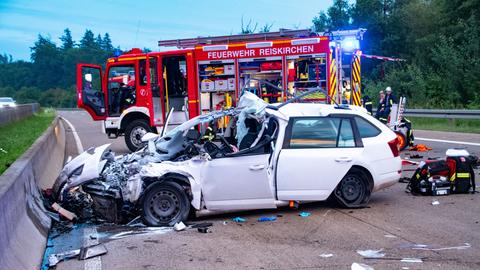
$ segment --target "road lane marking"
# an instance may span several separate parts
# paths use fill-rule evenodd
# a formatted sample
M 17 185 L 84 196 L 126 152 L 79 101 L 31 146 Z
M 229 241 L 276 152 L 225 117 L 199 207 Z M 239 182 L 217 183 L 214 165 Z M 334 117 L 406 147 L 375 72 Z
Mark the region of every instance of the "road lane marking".
M 88 227 L 84 229 L 84 245 L 85 247 L 92 246 L 99 244 L 97 231 L 95 227 Z M 85 261 L 84 269 L 87 270 L 101 270 L 102 268 L 101 256 L 97 256 L 86 260 Z
M 80 154 L 84 152 L 84 149 L 80 139 L 76 130 L 72 123 L 65 118 L 60 116 L 69 126 L 74 137 L 76 143 L 78 154 Z
M 415 140 L 429 141 L 436 142 L 441 142 L 455 144 L 471 145 L 474 146 L 480 146 L 480 143 L 475 143 L 459 141 L 455 141 L 445 140 L 435 139 L 425 138 L 415 137 Z

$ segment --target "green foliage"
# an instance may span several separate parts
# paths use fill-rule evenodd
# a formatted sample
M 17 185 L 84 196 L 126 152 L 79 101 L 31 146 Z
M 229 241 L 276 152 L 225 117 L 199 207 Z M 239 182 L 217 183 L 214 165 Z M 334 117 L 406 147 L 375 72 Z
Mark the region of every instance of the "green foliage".
M 362 58 L 362 79 L 366 87 L 364 91 L 372 97 L 377 98 L 378 92 L 388 86 L 392 87 L 396 95 L 405 95 L 408 99 L 408 107 L 437 108 L 480 108 L 480 0 L 358 0 L 349 6 L 347 1 L 335 0 L 333 6 L 313 19 L 314 29 L 321 32 L 327 30 L 363 28 L 368 29 L 362 44 L 363 53 L 403 58 L 407 60 L 405 64 L 382 63 L 382 61 Z
M 242 15 L 241 22 L 241 34 L 251 34 L 255 33 L 256 30 L 258 26 L 258 23 L 254 23 L 251 18 L 250 20 L 249 18 L 248 24 L 247 22 L 245 25 L 243 16 Z
M 79 63 L 89 63 L 103 65 L 108 57 L 113 55 L 114 48 L 109 34 L 105 33 L 102 37 L 99 33 L 95 38 L 95 34 L 91 30 L 87 30 L 78 44 L 72 39 L 71 31 L 67 28 L 64 33 L 60 38 L 61 43 L 59 48 L 50 38 L 39 35 L 37 40 L 31 48 L 31 62 L 21 61 L 12 61 L 12 57 L 6 54 L 0 55 L 0 96 L 7 96 L 12 97 L 20 103 L 24 103 L 39 102 L 42 106 L 63 107 L 74 107 L 76 104 L 75 84 L 76 76 L 76 65 Z
M 318 17 L 316 17 L 311 21 L 313 22 L 315 31 L 319 32 L 323 32 L 329 30 L 333 31 L 334 30 L 338 30 L 345 29 L 350 27 L 351 17 L 351 7 L 346 0 L 335 0 L 333 4 L 327 11 L 327 13 L 323 12 L 319 13 Z
M 430 118 L 412 117 L 408 117 L 415 129 L 422 130 L 427 130 L 446 131 L 455 132 L 480 133 L 480 120 L 472 119 L 462 119 Z
M 0 127 L 0 175 L 21 155 L 30 147 L 33 143 L 48 127 L 52 122 L 55 115 L 55 111 L 50 110 L 46 110 L 38 114 L 16 122 L 10 123 L 4 126 Z

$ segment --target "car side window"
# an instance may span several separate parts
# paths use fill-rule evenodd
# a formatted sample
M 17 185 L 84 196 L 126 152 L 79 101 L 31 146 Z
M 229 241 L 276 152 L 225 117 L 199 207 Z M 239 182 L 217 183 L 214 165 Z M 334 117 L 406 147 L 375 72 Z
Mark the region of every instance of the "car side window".
M 318 117 L 312 118 L 297 118 L 292 120 L 291 131 L 288 147 L 293 149 L 304 148 L 320 148 L 355 147 L 355 139 L 352 125 L 349 118 L 333 117 Z
M 346 119 L 342 119 L 340 127 L 340 131 L 339 133 L 337 147 L 355 147 L 355 143 L 353 130 L 350 119 L 344 118 Z
M 356 122 L 357 127 L 361 138 L 365 138 L 374 137 L 378 136 L 381 132 L 379 129 L 369 122 L 363 118 L 358 116 L 354 118 Z

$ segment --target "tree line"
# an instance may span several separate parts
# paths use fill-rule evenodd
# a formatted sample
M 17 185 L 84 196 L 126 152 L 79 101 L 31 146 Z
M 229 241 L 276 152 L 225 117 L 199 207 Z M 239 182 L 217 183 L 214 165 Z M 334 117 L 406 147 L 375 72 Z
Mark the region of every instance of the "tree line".
M 31 50 L 31 61 L 13 61 L 11 55 L 4 54 L 0 56 L 0 96 L 10 96 L 15 98 L 19 103 L 38 102 L 43 106 L 64 107 L 76 107 L 76 92 L 75 88 L 76 74 L 76 63 L 90 63 L 104 65 L 106 59 L 112 56 L 115 49 L 108 33 L 95 35 L 91 30 L 86 30 L 83 36 L 79 42 L 74 41 L 70 31 L 67 27 L 60 39 L 61 43 L 59 47 L 49 38 L 39 35 Z
M 480 0 L 357 0 L 352 6 L 346 0 L 335 0 L 332 6 L 325 12 L 320 12 L 313 20 L 315 30 L 319 32 L 330 30 L 363 28 L 367 29 L 362 46 L 362 51 L 367 54 L 398 57 L 407 60 L 403 62 L 385 62 L 362 58 L 362 79 L 365 85 L 364 92 L 376 98 L 379 91 L 390 85 L 396 93 L 407 97 L 409 107 L 438 108 L 480 108 Z
M 362 28 L 368 29 L 361 44 L 363 53 L 401 58 L 407 60 L 403 62 L 385 62 L 377 60 L 362 58 L 362 81 L 364 85 L 364 92 L 375 99 L 379 91 L 390 85 L 397 96 L 402 95 L 408 97 L 408 107 L 439 108 L 480 108 L 480 0 L 358 0 L 352 4 L 347 0 L 334 0 L 333 5 L 313 19 L 313 29 L 320 33 L 329 31 Z M 0 96 L 12 96 L 20 102 L 39 101 L 43 106 L 70 107 L 75 106 L 75 66 L 80 62 L 104 65 L 106 59 L 112 56 L 115 49 L 108 33 L 96 35 L 87 29 L 79 42 L 73 40 L 69 29 L 65 29 L 59 46 L 49 38 L 39 35 L 31 50 L 31 61 L 12 61 L 12 57 L 5 54 L 0 56 Z M 250 21 L 244 23 L 242 18 L 241 33 L 255 32 L 258 25 Z M 272 24 L 266 24 L 257 31 L 269 32 Z

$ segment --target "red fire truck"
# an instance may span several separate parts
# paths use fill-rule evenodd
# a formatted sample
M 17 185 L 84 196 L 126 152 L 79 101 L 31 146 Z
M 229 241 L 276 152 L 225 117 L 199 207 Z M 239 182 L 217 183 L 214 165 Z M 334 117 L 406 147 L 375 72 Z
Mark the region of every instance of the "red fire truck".
M 205 112 L 227 108 L 235 105 L 242 89 L 253 92 L 266 101 L 271 103 L 283 101 L 307 88 L 320 87 L 328 92 L 328 96 L 320 94 L 309 96 L 313 101 L 330 102 L 330 98 L 341 101 L 339 78 L 346 77 L 342 69 L 341 61 L 338 57 L 341 42 L 335 42 L 332 34 L 320 36 L 308 30 L 282 30 L 278 32 L 256 34 L 160 41 L 159 46 L 176 47 L 180 49 L 168 51 L 144 53 L 139 49 L 133 49 L 122 55 L 108 59 L 104 74 L 100 66 L 88 64 L 77 64 L 77 106 L 86 110 L 94 120 L 101 120 L 106 134 L 111 138 L 124 135 L 128 148 L 133 151 L 142 146 L 141 137 L 147 132 L 154 131 L 164 125 L 166 115 L 171 112 L 171 124 L 178 124 Z M 347 79 L 352 86 L 352 95 L 349 102 L 360 105 L 360 84 L 358 75 Z M 350 57 L 355 58 L 356 53 L 350 53 Z M 358 87 L 353 87 L 356 79 Z M 352 60 L 351 67 L 356 63 Z

